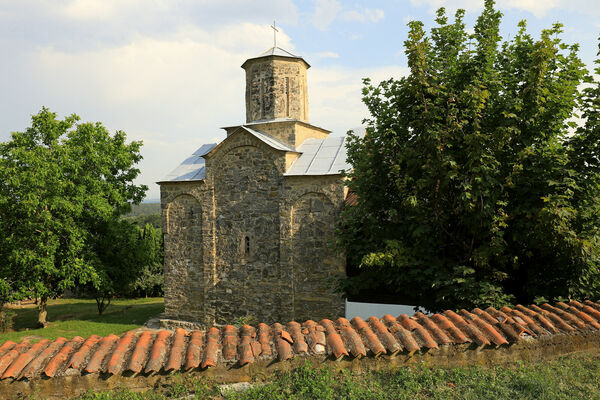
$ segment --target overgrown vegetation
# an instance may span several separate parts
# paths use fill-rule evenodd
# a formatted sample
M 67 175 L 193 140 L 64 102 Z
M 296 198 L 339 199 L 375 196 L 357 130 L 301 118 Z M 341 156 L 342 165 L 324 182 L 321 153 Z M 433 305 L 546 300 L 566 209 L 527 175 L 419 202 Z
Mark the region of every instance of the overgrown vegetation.
M 600 85 L 588 74 L 577 54 L 579 46 L 562 43 L 560 23 L 542 32 L 536 40 L 526 30 L 526 23 L 521 21 L 517 35 L 502 43 L 499 31 L 501 15 L 488 0 L 471 34 L 463 22 L 464 10 L 457 11 L 454 22 L 449 21 L 443 8 L 438 11 L 435 26 L 428 37 L 421 22 L 413 20 L 405 46 L 410 74 L 402 79 L 390 79 L 375 86 L 366 78 L 363 99 L 371 114 L 365 137 L 350 136 L 347 153 L 354 170 L 348 174 L 348 186 L 358 197 L 358 206 L 346 209 L 339 242 L 346 250 L 353 275 L 344 284 L 350 296 L 366 291 L 394 294 L 431 310 L 497 306 L 515 302 L 527 303 L 564 298 L 598 298 L 600 292 Z M 580 127 L 572 121 L 579 114 L 585 121 Z M 600 74 L 600 61 L 595 73 Z
M 600 399 L 600 382 L 597 378 L 600 371 L 600 356 L 596 353 L 567 356 L 553 361 L 531 365 L 519 364 L 511 366 L 488 369 L 481 367 L 455 368 L 427 368 L 418 366 L 404 367 L 389 371 L 362 373 L 352 373 L 347 370 L 337 371 L 329 367 L 315 368 L 308 364 L 291 372 L 280 374 L 273 380 L 241 392 L 226 392 L 221 394 L 216 385 L 207 380 L 178 374 L 167 384 L 143 393 L 135 393 L 125 390 L 100 393 L 91 393 L 78 397 L 78 400 L 158 400 L 183 398 L 192 392 L 194 399 L 229 399 L 233 400 L 304 399 L 332 400 L 337 399 L 471 399 L 475 400 L 486 399 L 506 400 L 523 399 Z

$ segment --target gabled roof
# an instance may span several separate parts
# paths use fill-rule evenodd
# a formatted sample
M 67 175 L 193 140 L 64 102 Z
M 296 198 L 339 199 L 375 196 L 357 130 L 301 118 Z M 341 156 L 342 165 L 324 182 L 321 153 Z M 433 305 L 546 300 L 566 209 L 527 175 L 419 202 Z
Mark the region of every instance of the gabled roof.
M 297 152 L 297 150 L 290 146 L 276 139 L 265 133 L 255 129 L 250 128 L 247 126 L 240 126 L 240 128 L 251 134 L 257 138 L 271 147 L 277 150 L 293 152 Z
M 205 161 L 204 156 L 217 146 L 217 143 L 213 143 L 209 144 L 204 144 L 189 157 L 185 160 L 162 180 L 159 182 L 197 181 L 205 179 L 206 172 L 205 169 Z
M 287 176 L 318 175 L 329 175 L 340 174 L 340 171 L 349 171 L 352 167 L 346 160 L 345 136 L 330 136 L 325 139 L 306 139 L 298 148 L 298 152 L 303 153 L 291 166 L 285 174 Z
M 567 303 L 507 307 L 498 310 L 493 308 L 442 312 L 432 315 L 416 313 L 412 316 L 407 315 L 361 318 L 313 321 L 268 324 L 260 323 L 256 327 L 245 325 L 240 328 L 230 325 L 190 331 L 179 328 L 175 332 L 163 331 L 128 332 L 120 337 L 113 335 L 102 337 L 94 335 L 86 339 L 78 337 L 68 340 L 61 337 L 52 342 L 44 339 L 34 345 L 27 340 L 17 343 L 8 341 L 0 345 L 0 379 L 28 380 L 64 376 L 77 376 L 94 373 L 100 374 L 129 376 L 223 366 L 241 366 L 261 360 L 280 362 L 300 356 L 320 356 L 331 359 L 393 356 L 401 352 L 408 354 L 436 351 L 445 352 L 442 347 L 472 344 L 471 348 L 460 350 L 475 352 L 482 348 L 495 348 L 520 342 L 524 337 L 539 338 L 576 334 L 588 337 L 590 333 L 600 331 L 600 303 L 571 301 Z M 385 357 L 384 362 L 391 360 Z

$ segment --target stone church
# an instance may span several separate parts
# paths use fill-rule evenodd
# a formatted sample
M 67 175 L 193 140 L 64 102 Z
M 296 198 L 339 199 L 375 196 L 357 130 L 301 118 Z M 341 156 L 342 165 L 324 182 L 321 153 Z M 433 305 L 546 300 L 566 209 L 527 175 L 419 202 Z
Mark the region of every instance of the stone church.
M 240 317 L 251 316 L 268 323 L 279 321 L 336 318 L 344 315 L 344 300 L 333 288 L 338 278 L 345 274 L 345 257 L 332 245 L 337 218 L 347 193 L 340 171 L 348 169 L 343 136 L 330 136 L 331 131 L 309 124 L 307 70 L 310 66 L 305 60 L 278 47 L 273 47 L 257 57 L 246 60 L 242 65 L 246 75 L 246 123 L 225 127 L 226 135 L 221 142 L 203 145 L 162 181 L 160 185 L 165 252 L 165 313 L 168 318 L 211 324 L 231 323 Z

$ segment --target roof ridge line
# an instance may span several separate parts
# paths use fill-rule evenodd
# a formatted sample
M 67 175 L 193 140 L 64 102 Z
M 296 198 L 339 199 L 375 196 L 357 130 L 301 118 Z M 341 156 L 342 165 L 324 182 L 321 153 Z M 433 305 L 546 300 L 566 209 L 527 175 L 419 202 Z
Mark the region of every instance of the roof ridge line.
M 337 160 L 345 141 L 345 136 L 342 136 L 342 146 L 340 146 L 338 147 L 335 155 L 329 167 L 329 170 L 331 170 Z M 323 140 L 327 140 L 327 138 Z
M 323 144 L 324 143 L 326 139 L 322 139 L 316 152 L 315 152 L 313 157 L 310 162 L 306 168 L 304 172 L 307 173 L 314 162 L 315 158 L 316 160 L 316 155 L 317 155 L 319 150 L 322 148 Z

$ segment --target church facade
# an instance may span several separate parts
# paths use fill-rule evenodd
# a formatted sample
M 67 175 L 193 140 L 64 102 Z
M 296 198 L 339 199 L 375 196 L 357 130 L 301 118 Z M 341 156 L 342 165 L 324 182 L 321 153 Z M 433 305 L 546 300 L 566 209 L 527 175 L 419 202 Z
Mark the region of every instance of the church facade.
M 344 316 L 344 300 L 334 289 L 335 282 L 345 274 L 345 257 L 332 246 L 337 219 L 347 193 L 340 173 L 347 168 L 344 138 L 331 136 L 329 131 L 310 124 L 308 118 L 307 61 L 276 46 L 259 56 L 247 60 L 242 66 L 246 72 L 246 124 L 225 127 L 226 136 L 221 142 L 203 145 L 162 181 L 160 185 L 165 254 L 165 313 L 168 318 L 211 324 L 232 323 L 241 317 L 251 316 L 265 322 L 333 318 Z

